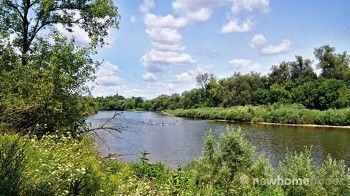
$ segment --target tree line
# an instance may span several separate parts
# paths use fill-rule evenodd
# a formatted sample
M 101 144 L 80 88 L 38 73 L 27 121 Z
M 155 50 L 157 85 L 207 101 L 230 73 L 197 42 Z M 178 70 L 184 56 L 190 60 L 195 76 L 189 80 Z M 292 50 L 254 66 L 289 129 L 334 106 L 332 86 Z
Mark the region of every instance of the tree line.
M 201 74 L 196 77 L 198 88 L 183 92 L 182 94 L 162 95 L 150 100 L 146 100 L 141 97 L 126 98 L 117 94 L 113 96 L 101 97 L 96 98 L 101 110 L 129 110 L 134 109 L 154 111 L 160 111 L 168 109 L 189 109 L 207 107 L 226 107 L 250 105 L 270 105 L 278 103 L 285 104 L 300 104 L 307 108 L 322 110 L 350 107 L 350 69 L 349 65 L 350 61 L 350 56 L 345 52 L 337 52 L 335 48 L 327 45 L 315 49 L 314 53 L 317 65 L 321 72 L 318 76 L 312 66 L 313 61 L 297 55 L 293 61 L 284 61 L 279 64 L 272 67 L 270 73 L 263 75 L 253 72 L 246 74 L 234 73 L 230 78 L 218 79 L 215 75 L 208 73 Z

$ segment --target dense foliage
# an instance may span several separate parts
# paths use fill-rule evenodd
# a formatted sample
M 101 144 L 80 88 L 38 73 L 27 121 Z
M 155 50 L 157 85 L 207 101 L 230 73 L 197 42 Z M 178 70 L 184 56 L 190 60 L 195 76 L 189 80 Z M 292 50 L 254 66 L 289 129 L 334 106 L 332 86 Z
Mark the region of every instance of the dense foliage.
M 144 100 L 140 97 L 134 97 L 127 99 L 119 95 L 102 98 L 97 98 L 102 110 L 120 110 L 141 109 L 153 111 L 161 111 L 167 109 L 177 109 L 175 108 L 189 109 L 205 107 L 226 107 L 250 105 L 271 105 L 276 103 L 289 104 L 300 104 L 309 109 L 316 109 L 321 110 L 345 108 L 350 106 L 350 56 L 345 52 L 341 53 L 337 53 L 334 48 L 327 45 L 315 49 L 315 54 L 317 66 L 321 71 L 318 77 L 312 67 L 312 61 L 297 55 L 295 61 L 285 62 L 281 62 L 279 65 L 273 66 L 270 73 L 266 75 L 261 75 L 257 73 L 242 74 L 236 73 L 231 77 L 218 80 L 213 74 L 202 74 L 196 77 L 199 88 L 184 92 L 181 94 L 163 95 L 151 100 Z
M 0 2 L 0 132 L 17 132 L 23 134 L 31 133 L 40 137 L 47 133 L 80 133 L 85 124 L 85 118 L 96 110 L 96 105 L 92 98 L 82 96 L 89 93 L 86 83 L 93 80 L 95 70 L 99 63 L 92 60 L 92 56 L 95 52 L 96 46 L 104 44 L 104 38 L 108 33 L 108 29 L 118 27 L 119 17 L 118 10 L 111 0 L 66 1 L 44 0 L 46 1 L 33 0 L 19 1 L 5 0 Z M 75 27 L 79 27 L 89 34 L 91 40 L 90 44 L 83 46 L 73 40 L 68 40 L 57 31 L 59 25 L 72 32 Z
M 251 145 L 242 136 L 239 130 L 231 130 L 220 137 L 219 142 L 208 132 L 202 157 L 185 166 L 172 171 L 159 163 L 149 163 L 144 152 L 139 161 L 127 164 L 114 160 L 100 158 L 94 149 L 89 138 L 78 141 L 70 137 L 45 136 L 40 139 L 7 135 L 0 136 L 0 195 L 120 195 L 346 195 L 350 194 L 350 174 L 343 162 L 335 160 L 329 157 L 321 166 L 315 166 L 311 154 L 311 150 L 307 150 L 301 153 L 288 153 L 285 160 L 274 169 L 264 158 L 257 157 Z M 262 179 L 301 179 L 306 180 L 304 184 L 291 185 L 279 184 L 275 182 L 263 183 Z
M 262 122 L 271 123 L 294 124 L 306 124 L 323 125 L 346 126 L 350 126 L 350 108 L 338 109 L 330 109 L 322 111 L 318 110 L 308 109 L 301 105 L 281 105 L 277 104 L 270 106 L 238 106 L 227 108 L 220 108 L 214 107 L 208 108 L 186 109 L 166 110 L 167 113 L 175 115 L 175 116 L 191 118 L 223 120 L 227 120 L 239 122 Z

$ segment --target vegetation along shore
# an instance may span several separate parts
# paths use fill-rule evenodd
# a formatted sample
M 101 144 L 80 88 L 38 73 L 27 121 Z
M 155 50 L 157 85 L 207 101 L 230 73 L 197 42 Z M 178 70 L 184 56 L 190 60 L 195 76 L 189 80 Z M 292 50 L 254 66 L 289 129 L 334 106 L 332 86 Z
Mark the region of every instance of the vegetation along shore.
M 196 78 L 197 88 L 186 91 L 181 94 L 161 95 L 153 99 L 147 100 L 140 97 L 126 98 L 120 95 L 94 98 L 100 110 L 130 110 L 163 111 L 178 116 L 192 118 L 229 120 L 243 122 L 250 122 L 290 124 L 305 124 L 339 126 L 350 126 L 350 69 L 348 65 L 350 61 L 350 56 L 345 52 L 337 52 L 335 48 L 325 45 L 314 50 L 315 60 L 306 59 L 301 56 L 296 56 L 294 61 L 284 61 L 272 67 L 270 73 L 264 75 L 252 72 L 248 74 L 236 73 L 227 78 L 218 79 L 215 75 L 208 73 L 199 74 Z M 316 74 L 312 65 L 314 61 L 321 74 Z
M 187 109 L 166 110 L 166 113 L 181 117 L 201 119 L 222 120 L 250 123 L 275 123 L 278 125 L 289 124 L 302 126 L 303 125 L 311 126 L 320 125 L 341 126 L 345 128 L 350 128 L 350 108 L 342 109 L 330 109 L 322 111 L 318 110 L 307 109 L 299 105 L 277 105 L 275 106 L 241 106 L 226 108 L 209 108 Z

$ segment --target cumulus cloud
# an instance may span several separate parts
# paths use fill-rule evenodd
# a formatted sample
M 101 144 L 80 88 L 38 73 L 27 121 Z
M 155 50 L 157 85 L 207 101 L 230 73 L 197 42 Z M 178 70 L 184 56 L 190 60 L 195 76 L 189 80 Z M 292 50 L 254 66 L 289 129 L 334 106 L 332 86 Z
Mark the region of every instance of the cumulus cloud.
M 267 43 L 267 41 L 264 35 L 262 34 L 258 34 L 254 35 L 254 36 L 250 42 L 250 46 L 254 48 L 258 48 L 261 47 Z
M 144 17 L 144 21 L 145 23 L 148 28 L 162 28 L 160 27 L 169 28 L 174 28 L 176 29 L 184 27 L 187 25 L 188 21 L 186 18 L 182 17 L 177 17 L 177 18 L 170 14 L 169 14 L 165 16 L 158 16 L 154 14 L 150 13 L 146 13 Z
M 107 61 L 104 61 L 98 69 L 95 75 L 96 75 L 96 81 L 98 85 L 105 86 L 111 86 L 119 84 L 121 80 L 122 79 L 118 77 L 117 74 L 120 70 L 118 65 L 113 64 Z
M 152 9 L 155 5 L 153 0 L 144 0 L 142 4 L 140 5 L 139 9 L 142 13 L 146 13 L 150 11 L 150 9 Z
M 258 63 L 252 61 L 248 59 L 233 59 L 228 63 L 232 65 L 235 70 L 235 71 L 243 73 L 248 73 L 252 71 L 259 71 L 261 69 L 261 65 Z
M 181 40 L 182 42 L 182 37 L 180 33 L 175 29 L 167 28 L 152 28 L 146 30 L 146 33 L 151 41 L 155 43 L 166 44 L 178 44 Z
M 269 0 L 233 0 L 231 10 L 233 14 L 240 14 L 242 11 L 246 11 L 251 12 L 256 10 L 264 12 L 268 12 L 270 10 L 269 5 Z
M 231 33 L 238 32 L 242 33 L 243 32 L 247 32 L 253 29 L 254 25 L 255 25 L 254 21 L 250 18 L 245 19 L 247 20 L 241 21 L 237 18 L 233 18 L 235 19 L 230 20 L 227 24 L 222 27 L 221 32 L 222 33 Z
M 221 33 L 247 32 L 251 30 L 252 30 L 255 25 L 255 23 L 250 16 L 249 18 L 248 18 L 242 21 L 238 19 L 238 15 L 245 11 L 246 12 L 252 12 L 258 10 L 258 11 L 267 12 L 269 11 L 269 0 L 229 0 L 232 4 L 231 8 L 231 12 L 234 17 L 227 22 L 221 29 Z
M 69 28 L 73 31 L 69 31 L 61 24 L 55 25 L 58 32 L 70 40 L 74 40 L 78 45 L 86 46 L 90 44 L 91 43 L 91 39 L 90 38 L 85 30 L 76 25 L 74 25 L 71 27 Z M 112 47 L 110 46 L 114 43 L 114 39 L 113 36 L 111 36 L 112 31 L 110 30 L 107 31 L 108 35 L 108 36 L 104 38 L 105 43 L 106 43 L 105 47 Z
M 144 74 L 143 76 L 143 80 L 146 82 L 156 82 L 157 81 L 157 77 L 152 73 L 149 72 L 149 73 Z
M 174 51 L 181 52 L 185 50 L 187 48 L 178 43 L 174 44 L 159 43 L 155 42 L 151 42 L 152 46 L 157 50 L 162 51 Z
M 187 72 L 183 72 L 183 73 L 176 75 L 175 83 L 176 82 L 181 82 L 179 83 L 183 82 L 187 82 L 195 78 L 195 75 L 193 73 Z
M 173 9 L 179 11 L 191 10 L 195 10 L 199 8 L 208 7 L 212 7 L 216 5 L 225 3 L 228 1 L 226 0 L 174 0 L 172 4 Z
M 158 67 L 158 66 L 162 67 L 162 65 L 177 64 L 190 64 L 195 62 L 189 54 L 181 52 L 173 51 L 165 51 L 157 50 L 153 49 L 145 54 L 141 59 L 141 61 L 146 67 L 150 65 L 156 65 L 153 67 Z M 148 71 L 152 71 L 152 67 L 151 69 Z M 157 70 L 160 71 L 162 70 Z
M 150 12 L 149 5 L 154 6 L 154 2 L 152 5 L 148 0 L 145 0 L 141 8 L 147 7 L 144 9 L 140 9 L 144 14 L 144 22 L 146 26 L 146 30 L 145 31 L 151 44 L 154 47 L 149 51 L 147 52 L 139 59 L 149 72 L 159 72 L 164 70 L 166 66 L 171 65 L 179 65 L 190 64 L 195 62 L 189 54 L 185 52 L 186 47 L 182 45 L 182 36 L 178 30 L 188 25 L 188 18 L 182 16 L 176 17 L 170 14 L 163 16 L 157 15 Z
M 210 17 L 212 13 L 212 10 L 211 10 L 207 8 L 201 8 L 191 12 L 187 12 L 185 15 L 188 20 L 192 22 L 202 22 L 207 21 Z
M 62 24 L 58 24 L 56 27 L 58 31 L 59 32 L 66 37 L 71 40 L 75 40 L 78 44 L 83 45 L 88 45 L 91 41 L 89 37 L 87 32 L 86 32 L 78 26 L 74 25 L 76 26 L 71 27 L 72 31 L 72 32 L 69 31 L 64 28 Z
M 194 23 L 207 21 L 211 16 L 213 11 L 214 6 L 221 5 L 229 2 L 227 1 L 229 0 L 174 0 L 172 4 L 172 8 L 178 13 L 187 18 L 189 21 Z
M 292 45 L 293 45 L 291 41 L 286 39 L 285 39 L 281 42 L 275 45 L 269 45 L 261 49 L 261 53 L 264 55 L 275 55 L 283 53 L 286 53 L 292 50 Z

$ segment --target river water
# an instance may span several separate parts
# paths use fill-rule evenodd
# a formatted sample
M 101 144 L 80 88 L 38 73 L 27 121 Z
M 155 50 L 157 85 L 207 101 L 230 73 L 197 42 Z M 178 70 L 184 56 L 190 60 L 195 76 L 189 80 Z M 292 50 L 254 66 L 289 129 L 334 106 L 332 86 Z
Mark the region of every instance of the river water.
M 115 118 L 106 124 L 106 126 L 117 128 L 122 132 L 114 131 L 96 131 L 95 137 L 97 141 L 97 147 L 103 156 L 114 155 L 118 155 L 119 159 L 127 161 L 134 161 L 140 156 L 141 152 L 147 151 L 149 153 L 148 157 L 151 162 L 156 162 L 160 161 L 165 163 L 172 168 L 185 164 L 201 155 L 203 146 L 203 139 L 206 133 L 211 129 L 216 137 L 231 128 L 241 128 L 242 132 L 247 139 L 255 148 L 258 155 L 262 155 L 268 158 L 272 165 L 276 166 L 283 159 L 287 149 L 294 151 L 300 151 L 307 147 L 312 146 L 314 162 L 318 165 L 326 158 L 328 154 L 335 158 L 343 160 L 350 167 L 350 130 L 346 129 L 324 128 L 294 127 L 289 127 L 265 125 L 237 124 L 204 120 L 194 120 L 170 116 L 159 113 L 151 112 L 123 112 L 118 114 Z M 114 116 L 115 112 L 108 112 L 102 111 L 88 118 L 87 122 L 93 127 L 99 126 L 105 123 L 109 119 Z

